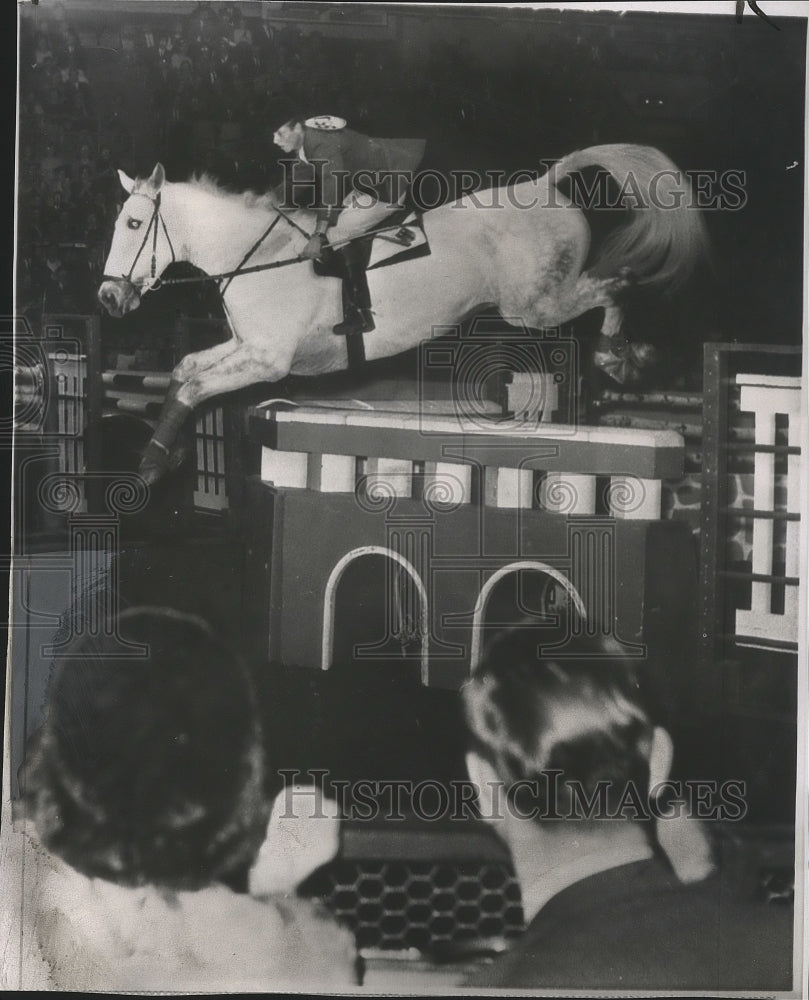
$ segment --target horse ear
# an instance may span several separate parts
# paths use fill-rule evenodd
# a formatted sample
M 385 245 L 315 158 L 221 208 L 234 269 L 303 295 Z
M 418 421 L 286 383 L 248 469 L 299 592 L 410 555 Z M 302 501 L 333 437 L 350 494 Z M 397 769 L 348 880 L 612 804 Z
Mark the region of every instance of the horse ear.
M 159 191 L 162 187 L 165 180 L 165 170 L 161 163 L 157 163 L 147 183 L 155 192 Z
M 118 174 L 121 185 L 128 194 L 131 194 L 135 185 L 135 181 L 126 174 L 123 170 L 119 169 Z

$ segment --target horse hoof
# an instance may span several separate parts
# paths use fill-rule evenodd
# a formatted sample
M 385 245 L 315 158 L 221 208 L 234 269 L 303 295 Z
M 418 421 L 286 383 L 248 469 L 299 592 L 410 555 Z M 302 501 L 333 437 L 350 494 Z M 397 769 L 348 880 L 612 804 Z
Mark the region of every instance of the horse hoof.
M 188 449 L 184 448 L 178 448 L 172 450 L 167 459 L 167 466 L 170 471 L 176 471 L 184 465 L 188 457 Z
M 145 450 L 139 468 L 139 474 L 148 487 L 155 484 L 167 475 L 180 469 L 188 458 L 188 449 L 182 448 L 173 449 L 168 453 L 150 443 Z
M 632 345 L 631 352 L 634 363 L 638 369 L 644 369 L 658 364 L 660 360 L 658 351 L 653 345 L 644 343 Z
M 595 352 L 593 358 L 596 365 L 617 383 L 627 386 L 638 384 L 641 380 L 641 376 L 637 366 L 632 360 L 618 356 L 610 352 Z
M 168 469 L 152 462 L 147 463 L 142 462 L 139 467 L 138 473 L 146 485 L 150 487 L 159 481 L 165 476 Z
M 143 452 L 138 472 L 147 486 L 151 486 L 160 480 L 172 469 L 171 454 L 151 440 Z

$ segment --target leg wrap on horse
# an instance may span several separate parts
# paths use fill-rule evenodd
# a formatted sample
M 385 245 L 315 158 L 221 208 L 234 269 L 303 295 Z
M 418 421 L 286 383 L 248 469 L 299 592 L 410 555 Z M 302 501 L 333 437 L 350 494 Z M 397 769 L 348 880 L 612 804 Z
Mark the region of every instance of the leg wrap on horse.
M 183 425 L 191 412 L 191 407 L 179 400 L 177 395 L 183 383 L 172 379 L 163 405 L 157 427 L 151 439 L 169 450 L 174 443 Z
M 191 412 L 191 407 L 177 399 L 177 394 L 182 384 L 174 379 L 170 385 L 156 430 L 144 451 L 139 468 L 140 474 L 149 486 L 167 473 L 179 467 L 183 458 L 183 453 L 172 448 L 183 425 Z

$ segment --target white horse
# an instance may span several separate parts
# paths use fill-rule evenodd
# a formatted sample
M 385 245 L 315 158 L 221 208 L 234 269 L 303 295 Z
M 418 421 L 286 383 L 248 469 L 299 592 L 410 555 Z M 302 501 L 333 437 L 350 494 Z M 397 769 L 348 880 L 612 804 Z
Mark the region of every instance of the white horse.
M 365 335 L 365 356 L 370 360 L 403 352 L 483 307 L 497 307 L 504 316 L 519 317 L 528 328 L 556 327 L 596 307 L 605 308 L 602 333 L 617 349 L 603 352 L 596 360 L 619 381 L 633 368 L 621 336 L 622 312 L 615 298 L 635 283 L 670 290 L 688 277 L 708 248 L 702 216 L 689 205 L 688 179 L 657 149 L 632 145 L 603 145 L 566 156 L 540 178 L 503 189 L 469 195 L 426 213 L 422 219 L 432 254 L 368 272 L 376 329 Z M 266 234 L 248 260 L 249 267 L 294 259 L 292 265 L 240 274 L 229 280 L 222 296 L 232 335 L 227 342 L 187 356 L 176 366 L 161 418 L 143 457 L 140 474 L 153 483 L 176 463 L 175 441 L 181 425 L 196 406 L 212 397 L 263 381 L 277 381 L 288 375 L 316 375 L 348 367 L 346 339 L 331 332 L 342 317 L 341 281 L 316 275 L 310 262 L 296 259 L 314 228 L 314 213 L 301 210 L 283 215 L 270 196 L 228 193 L 206 178 L 169 184 L 159 163 L 147 180 L 134 180 L 118 171 L 128 197 L 118 218 L 98 298 L 111 315 L 120 316 L 139 306 L 141 295 L 159 284 L 162 271 L 175 260 L 187 261 L 211 276 L 236 270 L 254 245 Z M 591 230 L 583 212 L 557 188 L 562 180 L 589 166 L 608 172 L 620 187 L 628 217 L 596 248 L 588 271 L 583 270 L 591 249 Z

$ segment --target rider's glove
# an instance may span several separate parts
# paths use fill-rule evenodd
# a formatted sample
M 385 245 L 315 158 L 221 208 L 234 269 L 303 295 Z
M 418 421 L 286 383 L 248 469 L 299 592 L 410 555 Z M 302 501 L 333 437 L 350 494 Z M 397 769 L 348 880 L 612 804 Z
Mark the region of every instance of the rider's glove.
M 310 260 L 321 260 L 322 254 L 326 240 L 325 234 L 321 233 L 315 233 L 308 241 L 301 252 L 300 256 L 305 259 Z

